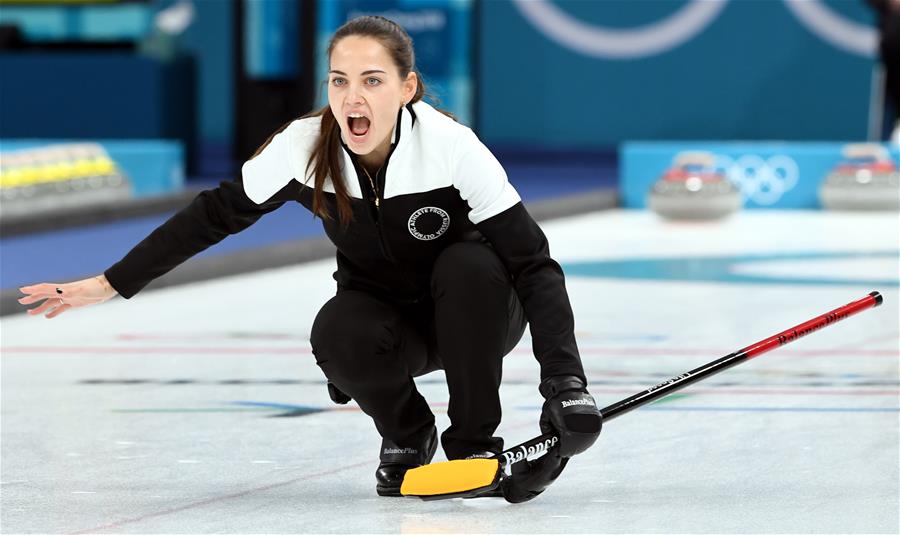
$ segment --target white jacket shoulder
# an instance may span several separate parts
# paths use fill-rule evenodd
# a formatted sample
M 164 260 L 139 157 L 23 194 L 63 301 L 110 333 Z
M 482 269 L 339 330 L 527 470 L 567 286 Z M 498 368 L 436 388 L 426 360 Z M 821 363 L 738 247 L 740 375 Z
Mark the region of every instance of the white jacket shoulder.
M 431 128 L 429 135 L 437 134 L 444 146 L 449 147 L 449 169 L 453 186 L 459 191 L 461 197 L 470 205 L 469 220 L 476 224 L 503 212 L 521 201 L 520 197 L 513 186 L 509 183 L 507 175 L 501 164 L 471 129 L 429 107 L 426 113 L 438 128 Z
M 412 107 L 416 115 L 416 119 L 420 124 L 421 128 L 433 144 L 435 141 L 446 142 L 454 142 L 467 133 L 471 134 L 471 130 L 466 126 L 441 112 L 425 102 L 420 101 L 413 104 Z
M 246 195 L 257 204 L 263 204 L 293 179 L 304 182 L 308 179 L 304 174 L 314 144 L 319 134 L 321 120 L 320 116 L 294 120 L 283 130 L 275 135 L 260 153 L 243 164 L 242 169 L 242 180 Z

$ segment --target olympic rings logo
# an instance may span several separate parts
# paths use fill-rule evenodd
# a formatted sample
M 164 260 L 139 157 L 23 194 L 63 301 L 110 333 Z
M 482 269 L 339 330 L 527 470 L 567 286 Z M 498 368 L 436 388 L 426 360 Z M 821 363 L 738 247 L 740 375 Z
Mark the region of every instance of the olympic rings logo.
M 792 158 L 782 155 L 776 155 L 765 159 L 757 155 L 742 155 L 735 159 L 725 155 L 716 155 L 714 167 L 725 175 L 729 180 L 740 188 L 743 197 L 763 206 L 772 205 L 779 201 L 784 194 L 792 189 L 797 185 L 799 177 L 799 168 L 797 164 Z
M 583 22 L 566 13 L 549 0 L 513 0 L 513 4 L 534 27 L 551 40 L 562 46 L 584 55 L 609 59 L 630 59 L 652 56 L 669 50 L 691 39 L 717 18 L 729 0 L 691 0 L 676 12 L 656 22 L 633 29 L 627 30 L 609 28 Z M 829 8 L 819 0 L 783 0 L 788 9 L 800 23 L 817 36 L 832 45 L 847 52 L 867 57 L 874 57 L 878 38 L 876 29 L 844 18 Z

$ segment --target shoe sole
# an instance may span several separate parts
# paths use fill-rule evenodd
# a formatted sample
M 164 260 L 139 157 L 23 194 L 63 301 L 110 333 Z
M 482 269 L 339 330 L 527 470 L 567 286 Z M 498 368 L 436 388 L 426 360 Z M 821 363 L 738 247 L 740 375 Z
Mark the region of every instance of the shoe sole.
M 400 497 L 401 495 L 399 486 L 388 486 L 376 485 L 376 491 L 379 496 L 388 497 Z

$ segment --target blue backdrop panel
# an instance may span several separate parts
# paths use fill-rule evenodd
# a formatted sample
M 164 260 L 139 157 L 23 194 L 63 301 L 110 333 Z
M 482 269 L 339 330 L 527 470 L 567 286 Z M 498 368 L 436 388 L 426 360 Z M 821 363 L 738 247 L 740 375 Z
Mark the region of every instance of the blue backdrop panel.
M 247 73 L 250 77 L 258 79 L 282 79 L 293 78 L 299 74 L 298 44 L 298 26 L 300 7 L 299 2 L 279 0 L 244 0 L 246 15 L 244 19 L 245 61 Z
M 480 135 L 489 143 L 585 148 L 612 145 L 624 140 L 680 139 L 755 139 L 826 140 L 865 139 L 867 132 L 871 81 L 875 55 L 874 13 L 860 0 L 768 0 L 764 1 L 674 0 L 491 0 L 480 3 L 478 94 Z
M 65 5 L 65 2 L 35 2 L 30 6 L 23 2 L 18 5 L 4 5 L 0 11 L 0 23 L 16 25 L 29 40 L 44 41 L 75 41 L 130 40 L 139 39 L 145 35 L 151 26 L 153 11 L 150 3 L 136 2 L 128 2 L 92 5 L 88 3 L 79 5 Z
M 222 151 L 231 142 L 233 125 L 232 112 L 233 90 L 232 86 L 233 48 L 229 44 L 233 38 L 232 2 L 215 0 L 200 0 L 193 3 L 196 16 L 193 22 L 179 38 L 182 49 L 196 59 L 197 86 L 185 90 L 196 91 L 196 109 L 177 112 L 183 116 L 196 113 L 195 119 L 199 141 L 204 144 L 212 143 Z M 19 26 L 28 40 L 40 41 L 81 40 L 143 40 L 151 31 L 156 12 L 175 3 L 175 0 L 154 0 L 150 2 L 123 2 L 108 4 L 77 4 L 53 3 L 30 6 L 25 4 L 5 5 L 0 9 L 0 22 Z M 33 86 L 34 97 L 42 96 L 43 86 Z M 81 84 L 89 84 L 92 76 L 84 75 L 77 81 Z M 3 65 L 5 75 L 14 65 Z M 132 73 L 123 73 L 123 77 L 130 77 Z M 277 0 L 286 5 L 295 3 Z M 45 135 L 42 133 L 32 133 L 26 135 Z M 62 84 L 69 88 L 75 84 Z
M 0 138 L 36 138 L 177 139 L 188 148 L 192 142 L 194 130 L 193 114 L 194 61 L 189 57 L 166 63 L 124 52 L 30 52 L 0 54 L 0 117 Z
M 634 142 L 623 144 L 620 154 L 621 169 L 620 192 L 623 205 L 628 208 L 645 208 L 647 194 L 652 186 L 673 164 L 675 157 L 682 152 L 709 152 L 715 155 L 715 167 L 740 187 L 744 198 L 744 206 L 748 208 L 819 208 L 818 187 L 828 173 L 843 160 L 842 151 L 845 145 L 838 143 L 766 142 L 720 143 L 714 142 L 672 143 Z M 896 163 L 900 159 L 900 152 L 893 148 L 891 155 Z
M 175 141 L 159 140 L 144 140 L 134 141 L 83 139 L 54 139 L 50 140 L 0 140 L 0 151 L 14 151 L 70 143 L 98 142 L 132 183 L 132 191 L 135 198 L 174 193 L 184 188 L 185 178 L 184 150 L 181 144 Z
M 453 113 L 465 124 L 472 124 L 472 80 L 470 23 L 471 13 L 471 0 L 332 0 L 318 4 L 317 70 L 318 79 L 327 80 L 328 60 L 326 54 L 329 40 L 336 29 L 350 19 L 363 15 L 380 15 L 399 23 L 408 32 L 414 43 L 417 68 L 423 75 L 430 92 L 437 96 L 441 108 Z M 327 100 L 327 88 L 323 85 L 319 95 L 319 105 L 324 105 Z

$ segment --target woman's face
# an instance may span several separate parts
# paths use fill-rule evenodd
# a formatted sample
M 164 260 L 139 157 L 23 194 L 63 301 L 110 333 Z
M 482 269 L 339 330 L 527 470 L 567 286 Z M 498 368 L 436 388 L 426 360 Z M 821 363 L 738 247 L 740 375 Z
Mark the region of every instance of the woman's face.
M 415 94 L 417 83 L 416 75 L 412 71 L 405 79 L 401 79 L 398 68 L 385 47 L 374 38 L 361 36 L 348 36 L 337 42 L 332 51 L 330 62 L 328 99 L 331 110 L 340 125 L 342 137 L 349 149 L 369 163 L 382 164 L 389 150 L 392 134 L 400 107 L 406 104 Z

